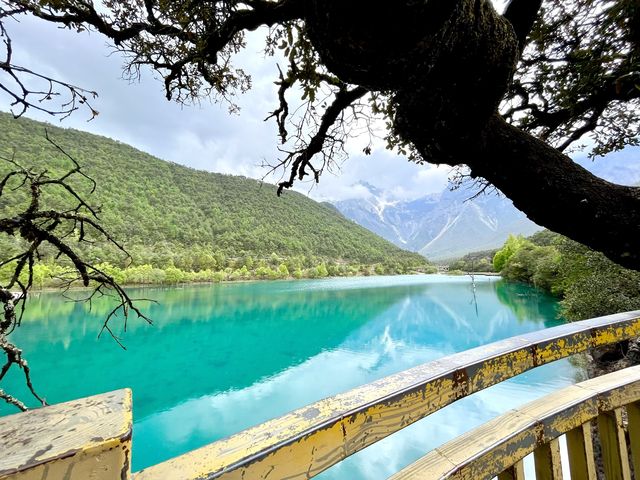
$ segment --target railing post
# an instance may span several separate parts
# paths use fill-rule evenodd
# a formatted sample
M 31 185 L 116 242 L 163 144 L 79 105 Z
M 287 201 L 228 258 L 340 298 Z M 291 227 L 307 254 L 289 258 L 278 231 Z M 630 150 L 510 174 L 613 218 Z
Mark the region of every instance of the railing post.
M 566 436 L 571 477 L 572 480 L 597 480 L 592 437 L 592 430 L 591 423 L 588 422 L 568 432 Z
M 628 426 L 628 430 L 630 442 L 630 447 L 632 455 L 632 462 L 636 478 L 640 478 L 640 403 L 636 402 L 627 405 Z
M 498 480 L 525 480 L 524 465 L 522 459 L 514 465 L 498 475 Z
M 534 452 L 536 480 L 562 480 L 562 473 L 559 442 L 558 439 L 554 439 L 549 442 L 538 447 Z
M 610 412 L 603 412 L 598 417 L 598 426 L 599 436 L 602 447 L 602 459 L 606 478 L 610 479 L 631 480 L 630 468 L 623 425 L 622 412 L 621 408 L 617 408 Z

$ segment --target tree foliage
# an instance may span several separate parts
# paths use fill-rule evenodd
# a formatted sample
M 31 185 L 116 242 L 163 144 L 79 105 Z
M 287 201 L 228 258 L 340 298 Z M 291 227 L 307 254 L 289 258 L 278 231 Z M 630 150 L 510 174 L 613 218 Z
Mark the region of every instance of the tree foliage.
M 523 237 L 519 236 L 510 235 L 506 241 L 504 246 L 500 250 L 496 252 L 493 258 L 493 264 L 494 270 L 498 272 L 502 271 L 504 267 L 508 261 L 523 245 L 525 241 Z
M 469 253 L 460 258 L 449 263 L 449 271 L 475 272 L 494 272 L 496 271 L 493 264 L 493 260 L 497 250 L 486 250 L 484 251 L 478 251 Z
M 509 280 L 530 283 L 562 298 L 562 312 L 565 317 L 572 320 L 579 320 L 626 311 L 640 309 L 640 273 L 621 267 L 608 259 L 603 255 L 564 237 L 544 231 L 526 239 L 520 238 L 517 244 L 508 241 L 503 248 L 496 253 L 497 258 L 499 254 L 507 258 L 501 269 L 502 276 Z
M 578 0 L 570 2 L 544 2 L 505 101 L 504 115 L 516 125 L 546 141 L 561 151 L 579 147 L 580 141 L 590 138 L 593 142 L 590 155 L 602 155 L 638 143 L 640 82 L 640 9 L 634 0 Z

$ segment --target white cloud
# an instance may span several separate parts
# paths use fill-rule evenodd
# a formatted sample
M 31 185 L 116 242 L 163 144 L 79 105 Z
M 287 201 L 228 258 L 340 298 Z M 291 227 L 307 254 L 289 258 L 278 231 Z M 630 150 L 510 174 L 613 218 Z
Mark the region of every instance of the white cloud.
M 405 158 L 381 149 L 370 156 L 360 155 L 352 156 L 343 166 L 339 176 L 331 179 L 325 177 L 316 190 L 315 196 L 322 199 L 339 200 L 362 195 L 362 191 L 355 190 L 351 187 L 361 181 L 365 181 L 389 193 L 392 199 L 409 200 L 433 193 L 442 191 L 447 186 L 450 167 L 438 166 L 429 164 L 421 165 L 410 162 Z
M 77 33 L 29 18 L 23 18 L 19 24 L 10 22 L 7 26 L 13 38 L 16 62 L 98 92 L 100 96 L 93 105 L 101 114 L 88 124 L 84 112 L 77 112 L 60 124 L 117 139 L 163 159 L 202 169 L 262 178 L 268 171 L 259 164 L 274 161 L 278 156 L 275 123 L 262 121 L 277 105 L 277 93 L 274 83 L 277 73 L 274 58 L 265 57 L 261 50 L 261 32 L 252 33 L 248 38 L 248 47 L 237 56 L 237 64 L 253 75 L 253 89 L 237 99 L 241 109 L 240 115 L 229 115 L 226 106 L 203 101 L 201 105 L 182 107 L 165 99 L 162 85 L 149 71 L 144 71 L 140 82 L 131 84 L 121 78 L 122 60 L 118 53 L 111 54 L 103 37 L 96 33 Z M 326 173 L 317 187 L 313 182 L 297 184 L 296 189 L 318 199 L 340 199 L 363 193 L 351 190 L 353 185 L 362 180 L 393 192 L 396 197 L 406 199 L 441 190 L 446 183 L 446 171 L 429 165 L 418 166 L 385 150 L 381 142 L 375 143 L 372 156 L 363 156 L 362 151 L 369 138 L 362 135 L 346 145 L 351 157 L 333 173 Z M 28 116 L 58 124 L 56 119 L 30 111 Z M 7 98 L 0 96 L 0 108 L 8 108 Z M 266 180 L 278 181 L 279 175 Z M 379 133 L 382 125 L 376 124 Z

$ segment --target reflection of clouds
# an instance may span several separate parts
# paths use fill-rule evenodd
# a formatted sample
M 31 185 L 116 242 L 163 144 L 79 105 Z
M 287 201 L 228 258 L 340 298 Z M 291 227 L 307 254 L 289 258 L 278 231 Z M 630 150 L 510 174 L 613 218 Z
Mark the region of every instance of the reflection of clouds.
M 137 462 L 151 464 L 209 442 L 229 435 L 318 400 L 375 380 L 385 376 L 442 357 L 439 350 L 426 347 L 409 346 L 391 338 L 390 330 L 386 328 L 377 341 L 371 342 L 361 352 L 343 348 L 323 352 L 301 364 L 246 388 L 189 400 L 163 412 L 156 413 L 136 423 L 134 449 L 151 441 L 165 445 L 166 450 L 161 457 L 157 451 L 133 451 Z M 368 479 L 384 478 L 423 455 L 429 450 L 457 436 L 510 409 L 572 382 L 573 367 L 564 361 L 537 369 L 509 381 L 490 388 L 458 402 L 370 447 L 320 477 L 327 479 L 339 478 Z M 393 355 L 389 354 L 389 344 L 393 344 Z
M 380 342 L 382 349 L 382 354 L 385 356 L 392 356 L 397 353 L 399 349 L 406 345 L 402 340 L 394 340 L 391 336 L 390 327 L 391 326 L 387 325 L 381 338 L 380 337 Z
M 408 275 L 386 276 L 356 277 L 339 277 L 320 280 L 285 282 L 277 283 L 280 292 L 307 290 L 343 290 L 348 289 L 383 288 L 414 285 L 418 286 L 469 283 L 469 279 L 463 276 L 457 276 L 437 275 Z M 484 283 L 488 284 L 497 282 L 495 278 L 487 276 L 480 280 L 476 280 L 476 283 Z
M 380 355 L 378 350 L 371 352 L 360 352 L 339 349 L 320 353 L 303 363 L 241 390 L 234 390 L 190 400 L 162 412 L 156 413 L 136 423 L 135 427 L 134 458 L 145 465 L 161 461 L 173 452 L 164 452 L 164 457 L 155 456 L 160 452 L 143 450 L 136 451 L 136 445 L 142 446 L 149 441 L 166 446 L 177 454 L 273 418 L 322 398 L 330 396 L 368 382 L 387 374 L 388 364 L 380 371 L 372 371 L 372 366 L 377 363 Z M 411 355 L 400 362 L 403 369 L 423 361 Z
M 347 459 L 318 477 L 323 480 L 338 479 L 375 479 L 386 478 L 424 455 L 434 448 L 460 435 L 509 410 L 546 394 L 556 388 L 555 384 L 543 384 L 534 389 L 527 385 L 519 384 L 512 381 L 508 381 L 463 399 L 390 436 Z M 567 365 L 557 364 L 544 375 L 548 376 L 571 372 L 571 367 Z M 568 378 L 563 378 L 562 386 L 572 382 Z M 532 465 L 527 461 L 527 472 L 531 472 Z
M 390 374 L 430 360 L 438 356 L 438 352 L 428 349 L 403 349 L 403 355 L 388 357 L 388 362 L 380 363 L 378 359 L 386 354 L 384 343 L 378 342 L 370 351 L 360 352 L 344 349 L 322 352 L 303 363 L 241 390 L 232 390 L 215 395 L 191 399 L 167 410 L 147 417 L 136 425 L 136 436 L 147 427 L 169 442 L 182 443 L 171 438 L 177 436 L 188 442 L 190 435 L 215 437 L 219 438 L 285 413 L 322 398 L 342 392 Z M 174 435 L 174 425 L 189 435 Z
M 461 330 L 472 330 L 471 324 L 464 318 L 464 316 L 458 313 L 451 308 L 445 303 L 443 301 L 439 300 L 437 296 L 431 296 L 430 299 L 431 301 L 446 313 L 448 319 L 452 321 L 458 331 Z
M 395 303 L 361 328 L 352 333 L 345 344 L 354 347 L 382 335 L 388 325 L 390 338 L 400 339 L 408 345 L 435 345 L 444 355 L 522 333 L 539 329 L 541 325 L 535 322 L 538 318 L 526 318 L 522 324 L 515 322 L 514 315 L 510 307 L 497 299 L 494 290 L 495 279 L 488 277 L 480 277 L 476 282 L 478 303 L 480 315 L 476 315 L 474 306 L 469 300 L 466 290 L 461 288 L 460 283 L 470 284 L 468 277 L 448 277 L 433 275 L 425 279 L 425 289 L 407 296 L 401 301 Z M 429 287 L 430 282 L 438 283 L 437 287 Z
M 496 332 L 505 327 L 508 326 L 509 322 L 512 321 L 509 314 L 506 310 L 499 310 L 494 313 L 491 318 L 487 323 L 486 333 L 486 338 L 496 338 Z

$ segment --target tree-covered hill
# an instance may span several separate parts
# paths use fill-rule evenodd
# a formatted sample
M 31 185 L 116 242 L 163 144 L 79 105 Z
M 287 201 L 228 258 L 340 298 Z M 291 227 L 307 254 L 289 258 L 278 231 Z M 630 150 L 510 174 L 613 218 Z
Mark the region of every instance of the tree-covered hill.
M 15 120 L 10 114 L 0 113 L 0 156 L 14 159 L 22 165 L 62 172 L 70 168 L 72 162 L 45 139 L 45 128 L 50 138 L 81 165 L 83 170 L 98 183 L 94 194 L 89 194 L 91 184 L 83 179 L 77 184 L 90 203 L 101 206 L 100 221 L 127 248 L 135 265 L 147 264 L 159 268 L 174 266 L 186 271 L 215 270 L 245 266 L 250 270 L 265 259 L 277 264 L 286 259 L 294 259 L 303 267 L 311 267 L 325 261 L 328 265 L 371 265 L 400 266 L 404 269 L 426 263 L 423 257 L 400 249 L 344 217 L 332 206 L 316 202 L 298 193 L 288 191 L 281 197 L 275 196 L 275 187 L 249 178 L 199 171 L 161 160 L 117 141 L 71 129 L 64 129 L 25 118 Z M 85 250 L 92 260 L 121 266 L 126 259 L 112 247 L 99 243 Z M 5 190 L 0 202 L 0 213 L 7 215 L 26 199 L 26 192 Z M 61 189 L 52 189 L 45 197 L 47 202 L 59 206 L 69 194 Z M 6 237 L 1 240 L 6 253 L 13 240 Z M 0 162 L 0 171 L 9 171 L 9 162 Z

